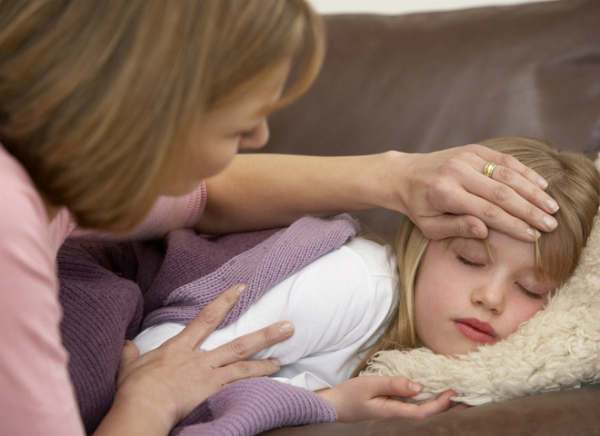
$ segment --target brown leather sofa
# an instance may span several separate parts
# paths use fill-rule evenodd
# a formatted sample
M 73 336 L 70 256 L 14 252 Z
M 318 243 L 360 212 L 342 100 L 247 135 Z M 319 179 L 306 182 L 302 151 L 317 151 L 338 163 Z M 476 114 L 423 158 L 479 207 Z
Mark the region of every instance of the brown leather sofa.
M 581 150 L 595 160 L 600 150 L 600 0 L 561 0 L 552 2 L 397 16 L 357 15 L 327 15 L 328 49 L 323 71 L 310 91 L 291 106 L 271 116 L 272 137 L 264 152 L 322 155 L 346 155 L 376 153 L 391 149 L 413 152 L 427 152 L 501 136 L 527 136 L 548 139 L 561 148 Z M 374 420 L 352 424 L 332 423 L 274 430 L 268 436 L 305 435 L 600 435 L 600 389 L 579 389 L 521 398 L 438 415 L 423 421 L 410 418 Z M 392 235 L 398 223 L 399 214 L 381 209 L 356 214 L 366 227 L 388 236 Z

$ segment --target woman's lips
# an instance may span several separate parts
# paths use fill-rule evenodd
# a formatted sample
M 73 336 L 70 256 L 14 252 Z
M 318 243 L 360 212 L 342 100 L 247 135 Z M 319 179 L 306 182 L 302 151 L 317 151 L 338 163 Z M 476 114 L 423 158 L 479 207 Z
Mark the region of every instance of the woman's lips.
M 477 319 L 459 319 L 454 321 L 455 328 L 464 336 L 476 342 L 483 344 L 492 344 L 497 342 L 496 333 L 490 324 L 481 321 Z

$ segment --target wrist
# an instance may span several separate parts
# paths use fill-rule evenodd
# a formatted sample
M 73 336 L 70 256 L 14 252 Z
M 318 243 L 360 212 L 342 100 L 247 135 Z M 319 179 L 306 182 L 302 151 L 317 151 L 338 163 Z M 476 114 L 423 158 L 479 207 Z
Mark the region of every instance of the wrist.
M 361 181 L 365 189 L 364 195 L 373 203 L 371 207 L 380 207 L 397 211 L 403 213 L 407 212 L 406 201 L 410 191 L 408 172 L 409 173 L 412 155 L 397 151 L 389 151 L 382 153 L 370 156 L 374 160 L 366 163 L 368 170 L 364 172 L 364 176 Z
M 336 398 L 336 392 L 335 388 L 326 388 L 313 392 L 317 395 L 334 406 L 337 412 L 337 421 L 344 421 L 344 417 L 342 415 L 342 411 L 339 402 Z
M 151 396 L 128 396 L 118 390 L 110 410 L 93 435 L 98 436 L 108 435 L 113 436 L 125 435 L 130 436 L 166 436 L 176 424 L 175 414 L 169 412 L 169 408 L 157 401 L 153 401 Z

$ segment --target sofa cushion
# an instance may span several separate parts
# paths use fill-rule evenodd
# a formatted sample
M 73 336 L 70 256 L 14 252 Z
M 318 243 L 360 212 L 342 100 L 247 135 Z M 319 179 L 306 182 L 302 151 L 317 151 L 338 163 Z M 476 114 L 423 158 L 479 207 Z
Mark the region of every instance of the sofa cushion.
M 328 49 L 323 69 L 314 86 L 296 102 L 271 117 L 271 139 L 264 152 L 318 155 L 348 155 L 376 153 L 392 149 L 410 152 L 428 152 L 502 136 L 526 136 L 549 140 L 562 149 L 582 150 L 594 160 L 600 147 L 600 2 L 596 0 L 562 0 L 550 2 L 395 16 L 361 15 L 327 15 Z M 395 232 L 399 215 L 393 212 L 377 210 L 355 214 L 371 229 L 389 236 Z

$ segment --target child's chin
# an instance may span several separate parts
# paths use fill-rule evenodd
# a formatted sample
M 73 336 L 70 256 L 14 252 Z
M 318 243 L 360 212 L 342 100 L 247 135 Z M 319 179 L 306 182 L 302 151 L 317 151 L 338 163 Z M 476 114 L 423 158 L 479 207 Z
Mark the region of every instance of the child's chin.
M 438 343 L 428 344 L 424 342 L 420 339 L 417 343 L 417 347 L 423 347 L 428 348 L 437 354 L 455 358 L 466 355 L 472 352 L 477 352 L 481 346 L 485 346 L 485 344 L 479 344 L 468 339 L 459 337 L 458 340 L 452 341 L 438 342 Z
M 444 355 L 448 357 L 455 358 L 466 355 L 473 352 L 477 352 L 482 345 L 473 345 L 471 346 L 464 346 L 446 347 L 440 350 L 431 349 L 437 354 Z

